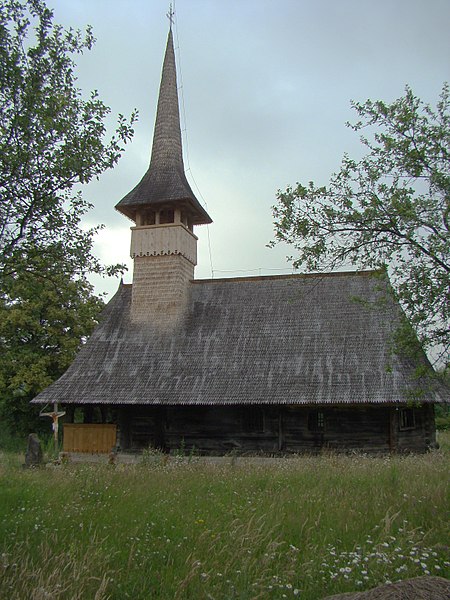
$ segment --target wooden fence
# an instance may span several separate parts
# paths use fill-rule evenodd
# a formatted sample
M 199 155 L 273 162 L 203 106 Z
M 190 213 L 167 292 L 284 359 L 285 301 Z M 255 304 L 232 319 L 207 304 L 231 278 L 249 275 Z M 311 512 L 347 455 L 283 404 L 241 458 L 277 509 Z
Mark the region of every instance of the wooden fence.
M 117 425 L 113 424 L 79 424 L 65 423 L 63 431 L 63 452 L 70 452 L 99 453 L 109 453 L 116 444 Z

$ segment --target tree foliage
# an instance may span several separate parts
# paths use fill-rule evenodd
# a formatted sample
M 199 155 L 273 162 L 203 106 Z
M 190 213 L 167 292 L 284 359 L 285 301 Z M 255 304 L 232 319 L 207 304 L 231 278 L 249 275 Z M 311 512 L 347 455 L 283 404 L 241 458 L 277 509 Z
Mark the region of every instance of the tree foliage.
M 117 163 L 125 143 L 130 139 L 135 115 L 128 121 L 120 114 L 116 133 L 109 141 L 105 141 L 105 119 L 111 110 L 100 100 L 95 90 L 86 100 L 76 85 L 74 56 L 90 49 L 94 42 L 90 27 L 85 34 L 53 24 L 53 15 L 42 0 L 3 0 L 0 6 L 0 207 L 0 229 L 1 269 L 8 274 L 15 272 L 16 256 L 39 250 L 47 254 L 54 250 L 58 258 L 62 248 L 69 267 L 73 273 L 102 272 L 103 268 L 93 256 L 91 250 L 95 230 L 83 231 L 80 226 L 80 219 L 90 207 L 80 193 L 74 195 L 74 185 L 87 183 Z M 28 271 L 34 267 L 31 261 L 27 266 Z
M 82 219 L 91 206 L 77 189 L 116 165 L 127 141 L 132 137 L 135 112 L 128 119 L 119 114 L 115 133 L 108 138 L 105 124 L 110 111 L 94 90 L 88 97 L 77 87 L 75 57 L 92 48 L 94 40 L 90 27 L 83 32 L 55 24 L 52 11 L 46 7 L 44 0 L 0 0 L 0 409 L 9 414 L 26 406 L 27 401 L 65 370 L 85 337 L 90 333 L 102 302 L 96 297 L 86 277 L 91 273 L 111 274 L 122 270 L 120 265 L 104 267 L 91 251 L 97 228 L 87 230 L 82 227 Z
M 449 259 L 450 163 L 450 132 L 449 87 L 445 83 L 435 109 L 423 102 L 407 87 L 404 96 L 390 104 L 369 100 L 363 103 L 352 103 L 359 120 L 354 124 L 348 124 L 354 131 L 367 133 L 360 138 L 367 152 L 359 161 L 345 155 L 339 171 L 332 175 L 328 186 L 317 186 L 312 182 L 278 191 L 277 204 L 273 207 L 275 223 L 275 242 L 284 241 L 294 246 L 296 254 L 292 259 L 295 266 L 312 271 L 328 270 L 351 265 L 357 268 L 387 268 L 393 289 L 423 345 L 434 357 L 448 361 L 450 340 L 449 327 L 449 303 L 450 263 Z
M 39 408 L 30 406 L 30 400 L 62 374 L 68 368 L 80 346 L 96 324 L 99 311 L 103 305 L 102 301 L 92 294 L 91 285 L 84 279 L 68 277 L 64 272 L 50 269 L 44 258 L 41 267 L 41 276 L 28 272 L 24 263 L 20 276 L 5 280 L 0 299 L 0 412 L 3 421 L 7 423 L 12 431 L 23 434 L 33 431 L 48 431 L 51 423 L 38 418 Z M 34 265 L 38 267 L 37 257 Z

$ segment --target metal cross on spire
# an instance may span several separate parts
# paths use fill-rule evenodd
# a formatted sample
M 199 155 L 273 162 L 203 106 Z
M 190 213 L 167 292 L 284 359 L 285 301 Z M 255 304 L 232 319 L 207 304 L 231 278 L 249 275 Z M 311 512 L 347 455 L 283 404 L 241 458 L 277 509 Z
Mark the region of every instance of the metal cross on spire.
M 169 7 L 169 11 L 166 15 L 168 18 L 170 22 L 170 28 L 172 28 L 172 24 L 174 23 L 174 15 L 175 13 L 172 7 L 172 3 L 170 3 Z

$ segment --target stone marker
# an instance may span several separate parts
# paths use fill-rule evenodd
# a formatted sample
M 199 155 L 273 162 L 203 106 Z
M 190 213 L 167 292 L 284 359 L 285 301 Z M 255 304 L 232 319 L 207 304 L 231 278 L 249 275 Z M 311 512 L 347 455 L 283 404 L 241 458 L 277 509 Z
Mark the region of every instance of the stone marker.
M 25 456 L 25 467 L 33 467 L 42 465 L 43 461 L 43 454 L 40 441 L 36 433 L 31 433 L 28 437 L 28 441 L 27 448 Z

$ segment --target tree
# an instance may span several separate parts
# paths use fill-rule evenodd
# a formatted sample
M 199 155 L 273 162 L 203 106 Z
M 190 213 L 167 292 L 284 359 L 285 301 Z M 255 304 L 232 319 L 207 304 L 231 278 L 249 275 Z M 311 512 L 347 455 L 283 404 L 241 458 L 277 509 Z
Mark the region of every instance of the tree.
M 85 232 L 80 227 L 80 220 L 91 206 L 83 200 L 81 193 L 74 194 L 75 184 L 85 184 L 116 164 L 126 143 L 133 134 L 132 125 L 136 116 L 134 112 L 129 121 L 119 114 L 117 130 L 111 140 L 105 141 L 105 119 L 111 110 L 99 99 L 95 90 L 87 100 L 76 86 L 75 65 L 73 56 L 91 48 L 94 42 L 91 29 L 87 29 L 85 34 L 53 24 L 53 14 L 42 0 L 3 0 L 0 6 L 0 160 L 0 267 L 3 273 L 10 274 L 16 271 L 16 257 L 30 252 L 35 257 L 37 249 L 47 254 L 54 249 L 58 257 L 63 246 L 66 264 L 73 273 L 104 272 L 103 268 L 91 253 L 92 241 L 96 230 Z M 35 29 L 30 31 L 31 19 L 35 24 Z M 35 267 L 29 262 L 27 271 Z
M 423 102 L 407 86 L 404 96 L 390 104 L 369 100 L 363 103 L 351 103 L 360 118 L 355 124 L 346 124 L 355 131 L 370 131 L 360 138 L 367 151 L 362 159 L 354 160 L 345 154 L 339 171 L 332 175 L 328 186 L 316 186 L 312 181 L 307 185 L 297 184 L 277 193 L 277 203 L 273 208 L 275 223 L 275 243 L 283 241 L 293 245 L 297 254 L 291 258 L 295 267 L 304 267 L 311 271 L 328 270 L 350 265 L 358 268 L 387 268 L 393 289 L 422 345 L 435 360 L 448 362 L 450 341 L 448 292 L 450 281 L 449 245 L 450 177 L 450 133 L 449 88 L 445 83 L 435 109 Z
M 49 431 L 50 421 L 38 418 L 39 408 L 30 405 L 30 401 L 43 389 L 64 373 L 72 361 L 80 346 L 93 329 L 103 302 L 93 294 L 90 284 L 84 278 L 72 278 L 62 271 L 52 271 L 43 258 L 41 268 L 41 276 L 37 277 L 34 272 L 28 272 L 25 263 L 19 276 L 4 281 L 0 302 L 0 415 L 11 431 L 24 435 L 32 431 Z M 38 267 L 38 260 L 36 256 L 34 265 Z
M 82 342 L 92 329 L 102 303 L 95 295 L 87 278 L 90 273 L 112 274 L 121 271 L 122 265 L 104 267 L 93 254 L 92 247 L 98 227 L 86 231 L 82 226 L 82 219 L 91 206 L 76 189 L 114 166 L 121 156 L 124 146 L 132 137 L 136 111 L 127 119 L 119 114 L 114 136 L 107 140 L 105 121 L 110 111 L 94 91 L 86 98 L 76 84 L 75 56 L 91 49 L 94 39 L 90 27 L 84 33 L 53 23 L 53 12 L 46 7 L 44 0 L 0 0 L 0 409 L 12 410 L 11 399 L 23 398 L 28 400 L 65 370 Z

